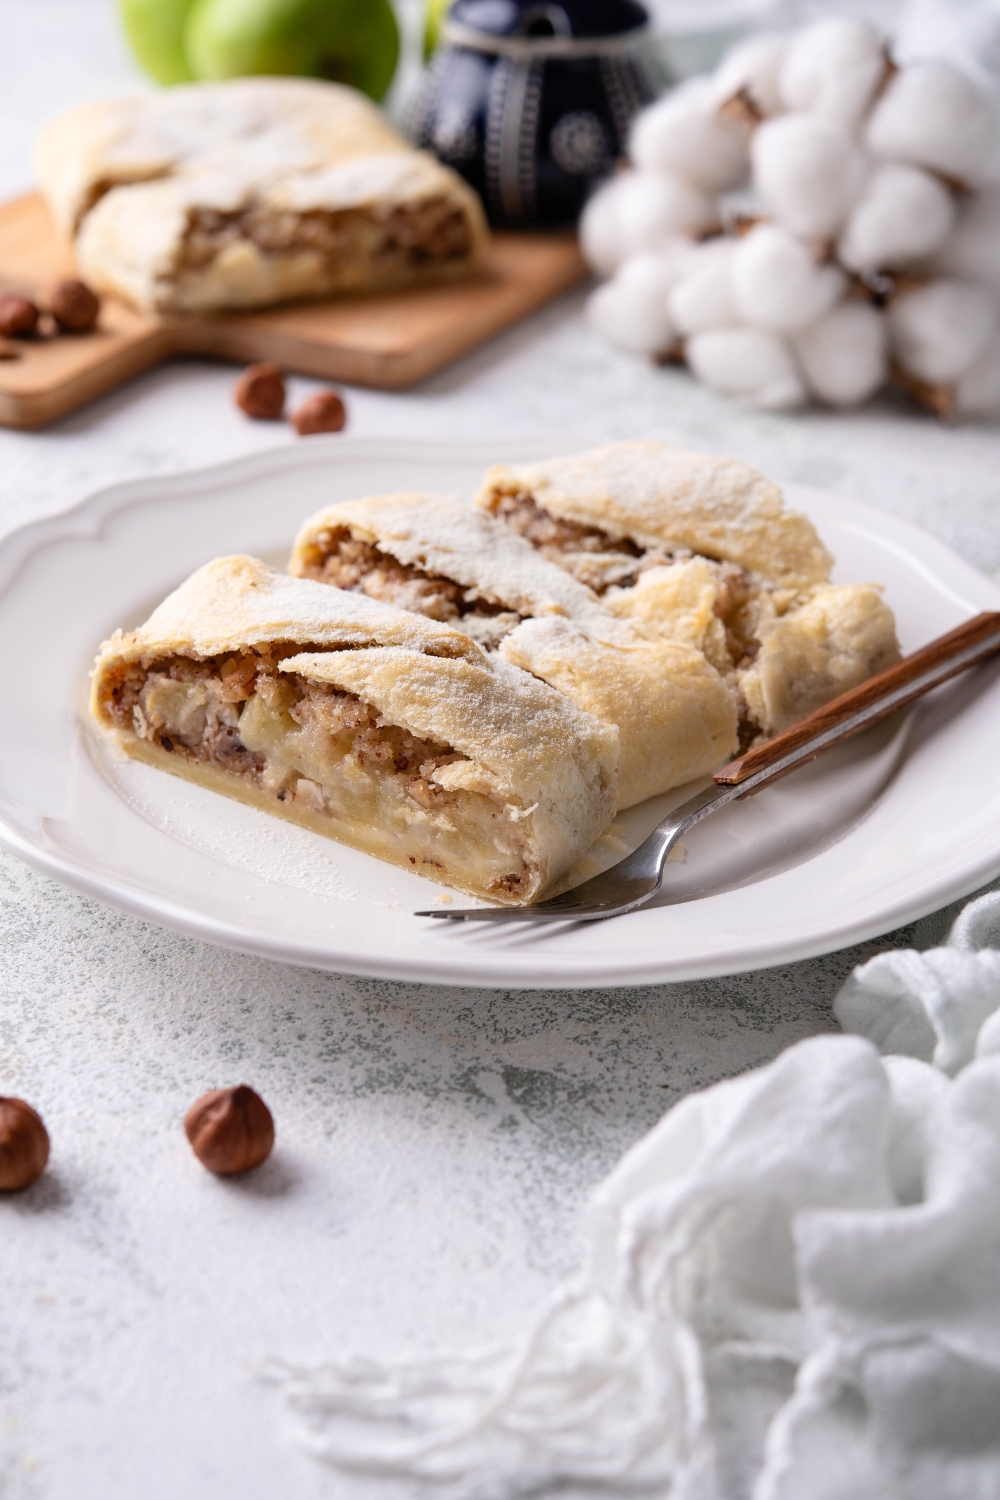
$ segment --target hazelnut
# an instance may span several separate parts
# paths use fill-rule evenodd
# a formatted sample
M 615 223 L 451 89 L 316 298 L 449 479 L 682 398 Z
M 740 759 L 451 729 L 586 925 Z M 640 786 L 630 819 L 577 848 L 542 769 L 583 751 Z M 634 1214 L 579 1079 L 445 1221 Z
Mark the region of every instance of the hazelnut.
M 279 420 L 283 415 L 285 403 L 285 385 L 283 373 L 275 364 L 261 363 L 247 367 L 237 382 L 234 393 L 236 404 L 251 418 L 257 420 Z
M 268 1107 L 256 1092 L 244 1084 L 233 1088 L 217 1089 L 203 1096 L 192 1105 L 185 1118 L 185 1130 L 195 1154 L 207 1169 L 219 1175 L 231 1175 L 258 1168 L 270 1155 L 274 1142 L 274 1122 Z
M 48 1161 L 50 1146 L 48 1134 L 40 1116 L 28 1103 L 16 1098 L 0 1097 L 0 1191 L 16 1191 L 29 1187 L 41 1175 Z
M 36 304 L 28 298 L 13 294 L 0 295 L 0 334 L 13 337 L 27 337 L 34 333 L 39 319 L 39 310 Z
M 346 410 L 342 399 L 338 393 L 332 390 L 326 390 L 318 393 L 305 401 L 292 417 L 292 423 L 299 435 L 309 435 L 321 433 L 333 433 L 341 431 L 346 423 Z
M 100 308 L 100 299 L 86 283 L 77 279 L 66 279 L 58 283 L 53 289 L 50 301 L 51 312 L 60 330 L 67 332 L 89 332 L 96 323 Z

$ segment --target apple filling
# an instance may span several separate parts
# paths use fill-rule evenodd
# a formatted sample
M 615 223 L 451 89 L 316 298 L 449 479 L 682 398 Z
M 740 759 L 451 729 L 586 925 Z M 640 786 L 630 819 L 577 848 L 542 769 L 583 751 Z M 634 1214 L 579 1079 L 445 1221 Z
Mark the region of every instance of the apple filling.
M 307 648 L 291 646 L 238 652 L 202 660 L 179 656 L 121 664 L 102 682 L 102 711 L 121 732 L 129 753 L 312 828 L 371 854 L 472 892 L 515 903 L 532 882 L 523 840 L 518 831 L 518 811 L 482 793 L 448 785 L 444 769 L 468 759 L 448 745 L 421 738 L 382 719 L 375 707 L 352 693 L 280 669 L 280 662 Z
M 180 272 L 203 270 L 235 245 L 250 242 L 264 257 L 318 257 L 325 267 L 331 289 L 371 280 L 373 267 L 387 275 L 409 276 L 416 270 L 462 262 L 470 256 L 473 247 L 468 217 L 442 195 L 380 213 L 364 207 L 325 211 L 315 208 L 296 213 L 257 202 L 234 212 L 201 207 L 190 211 L 181 251 Z
M 520 613 L 483 599 L 477 592 L 444 577 L 401 562 L 371 543 L 352 536 L 348 528 L 321 530 L 314 539 L 302 575 L 346 590 L 361 592 L 374 599 L 443 622 L 453 622 L 486 650 L 493 650 L 522 620 Z

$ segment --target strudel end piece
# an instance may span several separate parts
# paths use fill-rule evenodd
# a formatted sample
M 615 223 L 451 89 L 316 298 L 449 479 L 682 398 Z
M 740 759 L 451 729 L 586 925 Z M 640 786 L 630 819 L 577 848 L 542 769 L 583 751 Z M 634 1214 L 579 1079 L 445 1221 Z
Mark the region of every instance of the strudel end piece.
M 139 630 L 114 635 L 99 651 L 92 686 L 92 716 L 128 755 L 472 894 L 512 905 L 537 899 L 589 846 L 611 818 L 617 798 L 618 731 L 527 674 L 487 654 L 461 630 L 359 596 L 278 574 L 253 558 L 231 557 L 207 564 L 176 590 Z
M 735 459 L 678 450 L 656 440 L 614 443 L 577 455 L 518 466 L 496 466 L 487 472 L 476 503 L 499 516 L 553 560 L 599 591 L 632 578 L 641 567 L 670 558 L 680 550 L 736 565 L 770 580 L 775 586 L 800 588 L 826 580 L 833 560 L 807 518 L 784 509 L 780 488 L 749 466 Z
M 773 734 L 900 658 L 893 617 L 874 584 L 833 585 L 828 581 L 833 561 L 807 517 L 785 510 L 780 490 L 751 468 L 734 460 L 685 452 L 654 441 L 615 443 L 578 456 L 490 470 L 476 499 L 480 508 L 504 522 L 543 555 L 595 589 L 604 607 L 649 639 L 668 639 L 695 647 L 734 684 L 741 706 L 741 744 Z
M 84 105 L 50 123 L 36 147 L 36 168 L 56 220 L 74 239 L 81 273 L 96 287 L 151 310 L 184 311 L 258 307 L 286 300 L 397 286 L 466 272 L 482 252 L 488 235 L 480 203 L 464 181 L 432 157 L 412 149 L 365 97 L 342 85 L 292 78 L 248 78 L 213 84 L 193 84 L 135 98 Z
M 713 770 L 736 749 L 737 695 L 696 644 L 647 636 L 605 609 L 590 588 L 545 558 L 501 522 L 454 497 L 416 493 L 373 497 L 326 508 L 305 523 L 296 542 L 289 568 L 295 575 L 332 583 L 448 623 L 566 695 L 574 704 L 615 724 L 620 732 L 619 805 L 624 808 Z

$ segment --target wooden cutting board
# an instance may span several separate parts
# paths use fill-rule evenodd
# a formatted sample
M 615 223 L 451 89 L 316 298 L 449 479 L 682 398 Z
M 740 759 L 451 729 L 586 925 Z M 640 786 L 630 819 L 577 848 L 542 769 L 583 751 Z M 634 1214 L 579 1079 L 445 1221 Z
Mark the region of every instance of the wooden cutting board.
M 0 340 L 0 425 L 33 430 L 55 421 L 165 359 L 188 353 L 245 363 L 268 359 L 293 372 L 388 390 L 412 386 L 567 290 L 587 274 L 574 237 L 566 235 L 496 234 L 484 268 L 462 282 L 288 306 L 258 313 L 162 318 L 139 313 L 114 299 L 105 300 L 97 330 L 87 335 L 44 335 L 28 340 Z M 71 248 L 54 227 L 42 197 L 35 193 L 0 205 L 0 292 L 14 291 L 43 300 L 53 281 L 75 273 Z

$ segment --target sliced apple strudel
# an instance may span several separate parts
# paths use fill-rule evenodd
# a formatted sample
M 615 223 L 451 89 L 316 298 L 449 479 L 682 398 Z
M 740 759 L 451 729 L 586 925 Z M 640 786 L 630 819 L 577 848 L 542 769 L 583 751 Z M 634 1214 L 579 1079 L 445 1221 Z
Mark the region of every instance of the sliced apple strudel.
M 453 496 L 403 493 L 352 501 L 322 510 L 305 523 L 295 544 L 289 569 L 294 575 L 336 585 L 452 625 L 503 659 L 557 689 L 583 709 L 616 725 L 620 733 L 619 805 L 624 808 L 711 771 L 736 749 L 737 694 L 696 644 L 646 635 L 606 609 L 588 586 L 546 558 L 499 521 Z
M 535 678 L 488 654 L 461 629 L 363 597 L 274 572 L 254 558 L 236 556 L 209 562 L 169 596 L 139 630 L 114 635 L 99 651 L 92 683 L 92 716 L 126 754 L 471 894 L 511 905 L 535 901 L 585 851 L 608 823 L 617 802 L 618 731 Z
M 35 156 L 37 173 L 57 222 L 74 240 L 80 272 L 98 289 L 119 295 L 140 307 L 162 312 L 246 308 L 349 291 L 373 290 L 466 273 L 484 249 L 488 233 L 479 199 L 460 177 L 430 155 L 413 150 L 365 97 L 343 85 L 293 78 L 248 78 L 213 84 L 188 85 L 135 98 L 86 104 L 53 121 L 39 136 Z
M 695 647 L 734 685 L 740 703 L 740 745 L 770 736 L 899 659 L 894 620 L 876 584 L 829 584 L 833 561 L 808 518 L 785 509 L 779 488 L 739 460 L 678 451 L 656 441 L 616 443 L 579 455 L 526 465 L 493 467 L 487 474 L 475 503 L 595 592 L 605 608 L 650 639 L 670 639 Z

